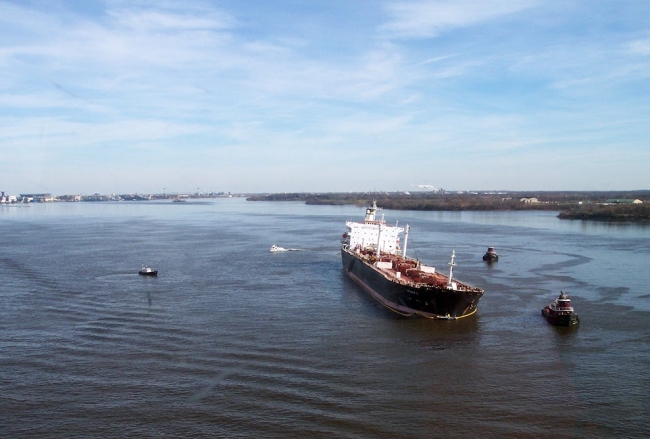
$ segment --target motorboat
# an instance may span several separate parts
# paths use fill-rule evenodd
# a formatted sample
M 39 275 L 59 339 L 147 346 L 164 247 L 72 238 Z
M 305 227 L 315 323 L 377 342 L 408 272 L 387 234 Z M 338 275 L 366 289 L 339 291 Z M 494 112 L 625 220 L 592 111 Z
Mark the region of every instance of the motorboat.
M 157 270 L 154 270 L 147 266 L 143 265 L 141 269 L 140 269 L 138 273 L 139 275 L 148 276 L 157 276 L 158 272 Z

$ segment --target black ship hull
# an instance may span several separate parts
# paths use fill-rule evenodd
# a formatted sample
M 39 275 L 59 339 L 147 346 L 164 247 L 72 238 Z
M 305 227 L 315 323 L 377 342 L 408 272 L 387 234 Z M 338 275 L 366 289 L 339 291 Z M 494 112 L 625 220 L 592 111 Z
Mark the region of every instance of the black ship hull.
M 542 314 L 551 325 L 558 326 L 571 326 L 579 324 L 579 318 L 577 314 L 564 312 L 560 313 L 554 313 L 547 307 L 542 310 Z
M 358 284 L 375 299 L 394 312 L 406 316 L 419 316 L 438 319 L 455 319 L 471 315 L 476 312 L 479 301 L 483 294 L 483 290 L 473 291 L 452 290 L 442 287 L 427 285 L 410 285 L 388 277 L 362 260 L 353 253 L 341 248 L 343 268 L 350 278 Z

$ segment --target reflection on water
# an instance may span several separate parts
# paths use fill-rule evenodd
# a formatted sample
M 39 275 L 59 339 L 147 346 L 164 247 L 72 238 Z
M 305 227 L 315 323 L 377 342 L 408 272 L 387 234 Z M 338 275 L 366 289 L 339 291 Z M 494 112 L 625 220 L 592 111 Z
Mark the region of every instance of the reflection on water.
M 526 228 L 545 229 L 564 232 L 575 232 L 591 234 L 613 234 L 619 236 L 639 236 L 650 237 L 650 222 L 645 223 L 631 222 L 606 222 L 575 220 L 559 220 L 557 216 L 559 212 L 555 211 L 501 211 L 423 212 L 410 212 L 405 215 L 399 211 L 390 211 L 391 216 L 402 218 L 413 217 L 429 218 L 439 221 L 458 223 L 459 222 L 471 224 L 499 226 L 520 226 Z

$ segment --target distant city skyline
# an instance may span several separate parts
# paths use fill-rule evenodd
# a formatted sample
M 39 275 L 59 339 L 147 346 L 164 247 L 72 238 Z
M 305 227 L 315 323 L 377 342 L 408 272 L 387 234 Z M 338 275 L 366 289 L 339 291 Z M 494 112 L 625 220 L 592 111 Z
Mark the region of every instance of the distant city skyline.
M 100 194 L 212 191 L 231 193 L 409 191 L 431 186 L 450 190 L 537 191 L 641 190 L 650 188 L 650 2 L 630 1 L 452 0 L 322 1 L 135 1 L 117 0 L 77 2 L 34 0 L 0 0 L 0 189 L 7 193 Z

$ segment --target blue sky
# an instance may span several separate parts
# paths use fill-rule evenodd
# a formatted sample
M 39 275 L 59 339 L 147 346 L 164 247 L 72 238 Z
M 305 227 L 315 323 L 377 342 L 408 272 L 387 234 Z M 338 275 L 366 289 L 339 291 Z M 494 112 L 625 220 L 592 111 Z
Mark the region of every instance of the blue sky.
M 284 0 L 146 1 L 0 0 L 0 189 L 12 194 L 35 192 L 61 194 L 212 191 L 244 192 L 418 190 L 414 185 L 430 185 L 451 190 L 650 190 L 650 1 L 455 0 L 451 1 Z

